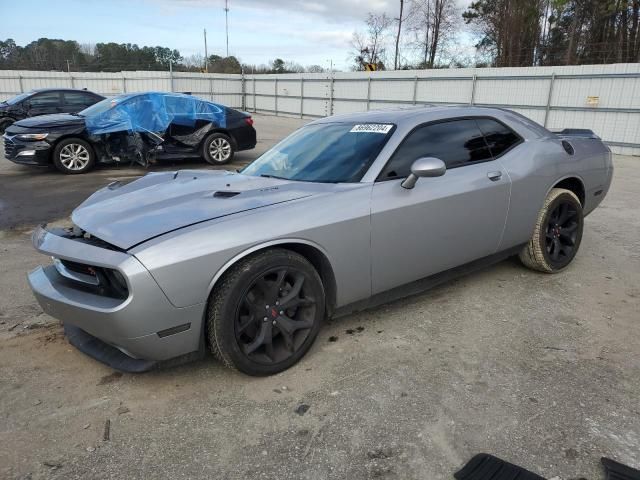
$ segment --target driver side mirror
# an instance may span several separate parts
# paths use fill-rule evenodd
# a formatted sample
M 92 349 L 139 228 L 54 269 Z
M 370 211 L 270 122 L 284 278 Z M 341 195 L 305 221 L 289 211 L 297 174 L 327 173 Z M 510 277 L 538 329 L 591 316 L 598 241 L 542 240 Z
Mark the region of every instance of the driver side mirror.
M 401 184 L 402 187 L 406 189 L 413 189 L 419 177 L 436 177 L 444 175 L 446 171 L 446 164 L 441 160 L 434 157 L 423 157 L 414 161 L 411 167 L 411 173 Z

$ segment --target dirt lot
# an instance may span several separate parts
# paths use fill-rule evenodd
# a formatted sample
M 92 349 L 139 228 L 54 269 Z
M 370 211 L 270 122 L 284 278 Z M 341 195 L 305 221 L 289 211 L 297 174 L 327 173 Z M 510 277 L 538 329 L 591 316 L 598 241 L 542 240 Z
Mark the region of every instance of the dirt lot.
M 64 220 L 76 204 L 97 188 L 117 178 L 144 174 L 139 168 L 101 169 L 86 176 L 71 177 L 19 167 L 0 159 L 0 478 L 252 478 L 311 479 L 342 478 L 447 479 L 476 452 L 492 453 L 548 477 L 603 479 L 598 459 L 603 455 L 640 468 L 640 158 L 617 157 L 614 185 L 603 205 L 588 217 L 580 253 L 568 271 L 554 276 L 532 273 L 511 260 L 445 285 L 424 294 L 332 322 L 323 329 L 315 346 L 299 365 L 275 377 L 255 379 L 225 369 L 211 359 L 142 375 L 119 374 L 82 355 L 67 344 L 56 321 L 42 314 L 27 288 L 24 273 L 46 259 L 32 251 L 27 234 L 37 222 Z M 259 149 L 238 155 L 238 165 L 248 161 L 301 123 L 297 120 L 258 116 Z M 302 403 L 310 408 L 302 415 L 295 412 Z M 190 163 L 187 168 L 201 168 L 202 164 Z

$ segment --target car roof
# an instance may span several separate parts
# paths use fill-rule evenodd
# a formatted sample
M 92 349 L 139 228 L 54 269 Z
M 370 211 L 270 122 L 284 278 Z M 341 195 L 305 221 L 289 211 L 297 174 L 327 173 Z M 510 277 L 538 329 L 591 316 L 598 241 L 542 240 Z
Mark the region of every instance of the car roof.
M 187 99 L 194 102 L 202 102 L 208 104 L 213 105 L 222 109 L 238 111 L 226 106 L 191 94 L 175 92 L 151 91 L 140 91 L 138 92 L 134 92 L 122 93 L 111 97 L 111 100 L 118 99 L 123 101 L 138 97 L 152 96 L 175 97 Z
M 467 105 L 441 105 L 425 105 L 394 108 L 336 115 L 316 120 L 310 124 L 349 123 L 380 123 L 393 124 L 397 126 L 395 135 L 403 137 L 419 125 L 431 122 L 445 121 L 450 119 L 476 117 L 488 117 L 493 118 L 507 125 L 525 139 L 546 137 L 552 134 L 541 125 L 517 112 L 505 108 Z
M 84 89 L 62 88 L 37 88 L 30 91 L 39 93 L 43 92 L 60 91 L 84 92 L 85 92 L 97 95 L 96 93 L 85 89 Z
M 479 116 L 491 116 L 500 117 L 506 111 L 500 108 L 463 105 L 442 105 L 424 104 L 419 106 L 395 107 L 387 109 L 373 110 L 360 112 L 341 114 L 323 118 L 315 121 L 312 123 L 355 122 L 393 123 L 398 125 L 442 119 L 450 117 L 474 115 Z

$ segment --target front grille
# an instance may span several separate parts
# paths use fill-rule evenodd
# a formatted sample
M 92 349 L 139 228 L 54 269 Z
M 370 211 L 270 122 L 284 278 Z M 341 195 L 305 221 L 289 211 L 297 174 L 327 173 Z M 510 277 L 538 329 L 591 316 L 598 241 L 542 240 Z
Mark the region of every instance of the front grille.
M 20 149 L 21 148 L 10 139 L 6 137 L 4 137 L 4 143 L 5 157 L 8 158 L 12 158 L 17 154 Z
M 79 273 L 86 275 L 90 275 L 95 276 L 95 272 L 93 268 L 87 265 L 75 262 L 69 260 L 61 259 L 61 263 L 68 269 L 74 272 Z
M 83 289 L 102 296 L 119 299 L 126 299 L 129 293 L 127 284 L 123 276 L 117 271 L 112 269 L 88 265 L 64 259 L 57 259 L 69 272 L 80 274 L 80 276 L 69 275 L 69 273 L 63 274 L 64 279 L 71 283 L 77 288 Z

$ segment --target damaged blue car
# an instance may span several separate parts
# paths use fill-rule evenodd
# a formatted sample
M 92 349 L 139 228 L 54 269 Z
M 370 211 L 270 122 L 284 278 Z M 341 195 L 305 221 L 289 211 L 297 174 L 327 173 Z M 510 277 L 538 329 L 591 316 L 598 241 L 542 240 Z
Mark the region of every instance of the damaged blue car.
M 120 163 L 148 165 L 160 160 L 176 160 L 201 157 L 211 164 L 225 164 L 232 160 L 235 152 L 255 148 L 256 134 L 251 116 L 247 113 L 185 94 L 154 92 L 142 92 L 121 95 L 103 100 L 77 113 L 44 115 L 19 121 L 10 126 L 4 133 L 5 158 L 19 164 L 42 166 L 54 165 L 60 171 L 67 174 L 80 174 L 89 171 L 98 163 Z

